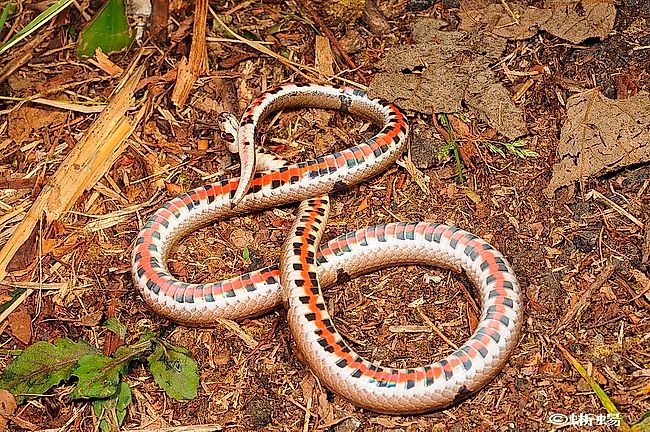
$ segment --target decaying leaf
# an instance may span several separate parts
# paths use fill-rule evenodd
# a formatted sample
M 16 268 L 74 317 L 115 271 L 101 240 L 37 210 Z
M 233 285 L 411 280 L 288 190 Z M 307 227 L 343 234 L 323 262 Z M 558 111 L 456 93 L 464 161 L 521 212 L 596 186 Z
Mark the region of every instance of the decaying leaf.
M 557 189 L 578 180 L 582 183 L 589 177 L 600 176 L 634 164 L 650 162 L 650 94 L 640 93 L 628 99 L 620 100 L 610 100 L 597 91 L 589 91 L 572 96 L 567 102 L 567 119 L 561 131 L 561 137 L 557 152 L 558 161 L 553 168 L 553 175 L 545 191 L 548 196 L 552 196 Z
M 8 421 L 12 416 L 16 410 L 17 406 L 16 400 L 13 394 L 6 390 L 0 389 L 0 430 L 7 430 Z
M 505 49 L 506 40 L 486 33 L 441 30 L 447 23 L 431 18 L 422 18 L 412 25 L 414 44 L 394 47 L 379 65 L 384 72 L 378 74 L 371 84 L 368 92 L 371 97 L 380 97 L 394 101 L 403 108 L 425 114 L 458 112 L 463 111 L 464 103 L 494 128 L 511 140 L 529 133 L 522 112 L 513 102 L 509 92 L 499 81 L 490 66 L 501 57 Z
M 612 31 L 616 14 L 614 2 L 602 1 L 585 1 L 547 0 L 544 4 L 545 8 L 528 7 L 514 3 L 496 3 L 480 9 L 474 9 L 472 2 L 465 2 L 467 7 L 459 14 L 461 19 L 461 29 L 469 32 L 486 27 L 492 33 L 504 38 L 521 40 L 533 37 L 540 29 L 577 45 L 590 38 L 598 38 L 602 39 Z

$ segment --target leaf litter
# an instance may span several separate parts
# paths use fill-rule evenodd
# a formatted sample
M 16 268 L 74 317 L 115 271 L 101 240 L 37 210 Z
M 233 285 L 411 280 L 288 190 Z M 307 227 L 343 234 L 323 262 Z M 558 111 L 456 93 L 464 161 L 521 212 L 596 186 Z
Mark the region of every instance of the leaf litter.
M 557 150 L 558 161 L 553 165 L 553 174 L 545 191 L 551 197 L 558 188 L 573 185 L 576 180 L 581 184 L 581 192 L 585 193 L 585 183 L 588 178 L 605 175 L 632 165 L 650 162 L 650 94 L 640 93 L 626 99 L 616 100 L 609 99 L 596 90 L 592 90 L 574 95 L 567 100 L 566 119 L 562 127 L 560 139 Z
M 531 2 L 537 9 L 511 2 L 439 3 L 414 15 L 405 1 L 375 9 L 390 25 L 334 21 L 323 7 L 309 12 L 290 2 L 280 8 L 274 2 L 244 2 L 231 8 L 213 5 L 208 10 L 207 45 L 211 73 L 191 74 L 185 85 L 191 88 L 183 109 L 176 109 L 170 99 L 180 59 L 190 53 L 193 8 L 181 0 L 170 11 L 170 40 L 147 50 L 147 77 L 137 82 L 138 97 L 129 101 L 129 113 L 148 103 L 117 158 L 98 168 L 100 180 L 94 183 L 54 175 L 94 117 L 59 105 L 45 110 L 67 116 L 55 123 L 21 131 L 0 119 L 0 146 L 7 155 L 0 166 L 9 186 L 46 181 L 64 190 L 50 217 L 30 226 L 26 250 L 6 278 L 34 284 L 10 305 L 23 305 L 34 318 L 33 339 L 55 341 L 57 336 L 82 334 L 100 346 L 110 332 L 97 333 L 93 323 L 113 303 L 132 329 L 151 324 L 177 344 L 188 347 L 201 364 L 202 386 L 195 401 L 175 402 L 135 367 L 113 396 L 93 403 L 98 419 L 63 397 L 43 398 L 47 411 L 30 404 L 12 418 L 15 425 L 29 425 L 28 418 L 41 427 L 116 428 L 122 420 L 130 427 L 172 427 L 181 424 L 198 431 L 208 428 L 303 430 L 376 431 L 399 427 L 408 430 L 489 430 L 507 427 L 546 429 L 551 412 L 599 413 L 603 409 L 555 343 L 568 347 L 629 420 L 650 411 L 647 401 L 647 302 L 636 265 L 650 247 L 650 231 L 644 232 L 650 175 L 644 167 L 618 168 L 605 177 L 571 177 L 594 189 L 582 200 L 570 194 L 560 202 L 545 197 L 555 153 L 572 95 L 597 86 L 609 97 L 630 97 L 648 90 L 645 7 L 615 6 L 619 19 L 614 23 L 611 2 Z M 215 109 L 231 96 L 236 111 L 269 86 L 292 80 L 370 81 L 375 66 L 382 64 L 379 72 L 400 78 L 409 91 L 388 87 L 400 104 L 409 105 L 416 124 L 428 123 L 434 145 L 369 183 L 335 195 L 331 235 L 379 222 L 421 219 L 454 223 L 488 239 L 507 254 L 525 285 L 529 305 L 523 340 L 505 370 L 477 396 L 444 412 L 400 419 L 363 412 L 323 390 L 318 382 L 301 384 L 310 375 L 293 349 L 281 316 L 270 315 L 205 331 L 173 326 L 150 312 L 133 290 L 129 275 L 128 247 L 143 219 L 167 198 L 216 178 L 236 175 L 236 164 L 209 134 Z M 420 285 L 412 267 L 395 276 L 382 272 L 327 292 L 337 323 L 364 354 L 396 366 L 438 358 L 446 348 L 424 324 L 431 322 L 455 345 L 467 336 L 476 317 L 463 284 L 446 273 L 432 270 L 441 283 Z M 1 58 L 0 79 L 20 102 L 5 102 L 10 113 L 33 105 L 34 91 L 44 91 L 51 100 L 68 97 L 78 105 L 86 99 L 109 100 L 118 80 L 104 74 L 129 75 L 134 52 L 74 65 L 70 60 L 73 49 L 56 43 L 70 40 L 67 31 L 83 22 L 72 7 L 63 19 Z M 220 223 L 217 241 L 205 231 L 193 234 L 175 253 L 172 264 L 194 280 L 212 280 L 224 272 L 238 272 L 249 264 L 228 242 L 237 230 L 255 232 L 254 241 L 242 246 L 251 262 L 277 247 L 288 219 L 276 212 Z M 30 189 L 0 190 L 0 218 L 7 217 L 0 240 L 20 231 L 31 197 Z M 325 38 L 313 43 L 318 27 L 329 26 L 353 57 L 358 70 L 334 54 L 330 64 L 316 64 L 314 50 L 327 51 Z M 431 125 L 430 115 L 442 106 L 458 143 L 458 160 L 433 163 L 421 160 L 443 148 L 452 132 Z M 347 119 L 333 116 L 318 133 L 301 135 L 300 142 L 325 142 L 318 135 L 338 136 L 354 142 Z M 283 113 L 270 128 L 292 128 L 307 113 Z M 5 346 L 20 350 L 24 345 L 10 326 L 3 326 Z M 162 382 L 171 383 L 182 361 L 161 367 Z M 414 315 L 400 304 L 417 298 L 427 299 Z M 63 282 L 66 294 L 50 296 L 42 287 Z M 606 281 L 583 302 L 583 294 L 601 274 Z M 607 356 L 593 357 L 594 343 L 615 348 Z M 521 158 L 514 153 L 525 148 L 540 154 L 539 159 Z M 402 57 L 409 65 L 387 64 L 387 52 Z M 625 262 L 612 273 L 603 272 L 609 259 Z M 559 327 L 562 316 L 575 305 L 581 311 Z M 70 88 L 60 89 L 47 79 L 69 79 Z M 466 183 L 458 183 L 455 165 L 460 159 Z M 399 49 L 414 45 L 420 58 Z M 66 195 L 81 182 L 84 193 Z M 88 72 L 94 82 L 75 81 Z M 407 336 L 390 329 L 416 329 Z M 7 132 L 23 140 L 20 148 Z M 121 337 L 124 328 L 110 324 Z M 19 17 L 36 15 L 27 8 Z M 105 215 L 110 221 L 92 223 Z M 226 250 L 224 260 L 213 256 Z M 7 364 L 16 352 L 5 355 Z

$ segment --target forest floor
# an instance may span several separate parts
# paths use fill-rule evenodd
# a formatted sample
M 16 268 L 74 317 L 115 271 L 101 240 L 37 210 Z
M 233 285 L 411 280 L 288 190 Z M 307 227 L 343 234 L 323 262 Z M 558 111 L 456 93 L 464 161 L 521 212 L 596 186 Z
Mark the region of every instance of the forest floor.
M 208 62 L 181 105 L 172 102 L 180 61 L 191 52 L 194 4 L 183 0 L 171 1 L 169 36 L 104 58 L 76 59 L 74 37 L 90 18 L 87 0 L 70 8 L 0 59 L 0 116 L 0 193 L 1 299 L 11 306 L 0 322 L 3 367 L 31 343 L 65 337 L 113 352 L 117 344 L 102 324 L 112 316 L 127 326 L 125 341 L 131 345 L 145 328 L 175 345 L 187 348 L 200 367 L 200 386 L 196 399 L 176 402 L 156 385 L 142 362 L 134 361 L 125 377 L 134 398 L 124 421 L 123 430 L 337 431 L 617 430 L 599 398 L 568 359 L 575 358 L 588 371 L 630 425 L 650 411 L 650 172 L 650 3 L 641 1 L 595 2 L 531 0 L 527 3 L 390 0 L 363 12 L 363 2 L 321 2 L 311 9 L 293 1 L 216 2 L 209 7 L 206 35 Z M 371 180 L 332 195 L 333 207 L 326 238 L 378 223 L 418 220 L 453 224 L 486 239 L 509 259 L 524 290 L 525 316 L 522 339 L 501 374 L 475 395 L 445 410 L 416 416 L 388 416 L 362 410 L 322 387 L 296 352 L 283 310 L 209 329 L 185 327 L 155 315 L 144 303 L 130 276 L 130 254 L 135 236 L 148 216 L 174 196 L 212 181 L 237 176 L 240 165 L 216 134 L 216 114 L 225 109 L 240 115 L 251 100 L 273 86 L 292 81 L 358 85 L 373 95 L 392 100 L 408 111 L 412 126 L 410 157 Z M 465 278 L 445 270 L 421 267 L 401 267 L 378 271 L 326 291 L 326 299 L 337 327 L 361 355 L 394 367 L 428 363 L 454 350 L 427 326 L 432 322 L 456 345 L 468 338 L 478 318 L 475 290 Z M 182 279 L 205 282 L 274 263 L 295 209 L 294 205 L 219 222 L 191 234 L 174 250 L 169 267 Z M 98 115 L 83 102 L 107 102 L 133 63 L 145 68 L 128 110 L 134 130 L 89 189 L 65 195 L 70 183 L 50 184 Z M 287 111 L 266 122 L 258 141 L 291 160 L 300 161 L 347 147 L 374 132 L 363 119 L 312 109 Z M 95 430 L 98 421 L 89 402 L 69 400 L 72 381 L 16 408 L 8 430 Z M 11 25 L 23 26 L 44 8 L 40 3 L 25 3 L 0 32 L 4 39 Z M 250 43 L 243 43 L 221 27 L 216 16 Z M 46 206 L 30 212 L 42 193 L 51 194 Z M 462 181 L 450 144 L 456 138 Z M 78 104 L 72 109 L 50 104 L 64 99 Z M 591 419 L 591 425 L 566 425 L 578 418 Z M 22 232 L 21 248 L 7 252 Z M 275 57 L 259 52 L 259 45 L 276 53 Z

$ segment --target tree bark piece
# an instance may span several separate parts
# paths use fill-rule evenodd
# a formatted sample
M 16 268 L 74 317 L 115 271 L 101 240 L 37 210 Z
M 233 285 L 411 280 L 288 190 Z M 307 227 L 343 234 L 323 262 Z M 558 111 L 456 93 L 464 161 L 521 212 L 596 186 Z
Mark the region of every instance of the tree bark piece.
M 184 105 L 190 92 L 192 87 L 200 75 L 208 70 L 206 35 L 206 27 L 208 8 L 208 0 L 197 0 L 195 12 L 191 46 L 189 60 L 184 57 L 178 64 L 178 71 L 177 80 L 172 95 L 172 100 L 175 105 L 179 107 Z

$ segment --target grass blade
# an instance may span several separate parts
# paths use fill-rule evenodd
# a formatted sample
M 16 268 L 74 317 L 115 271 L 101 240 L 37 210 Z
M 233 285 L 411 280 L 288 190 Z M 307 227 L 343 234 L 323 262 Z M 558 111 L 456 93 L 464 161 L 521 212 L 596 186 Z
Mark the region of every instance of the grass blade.
M 0 49 L 0 55 L 41 27 L 63 10 L 73 3 L 73 0 L 59 0 L 43 12 L 17 33 L 5 44 Z
M 0 15 L 0 31 L 1 31 L 8 16 L 14 10 L 15 6 L 13 3 L 7 3 L 4 7 L 1 14 Z

